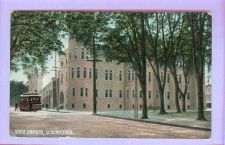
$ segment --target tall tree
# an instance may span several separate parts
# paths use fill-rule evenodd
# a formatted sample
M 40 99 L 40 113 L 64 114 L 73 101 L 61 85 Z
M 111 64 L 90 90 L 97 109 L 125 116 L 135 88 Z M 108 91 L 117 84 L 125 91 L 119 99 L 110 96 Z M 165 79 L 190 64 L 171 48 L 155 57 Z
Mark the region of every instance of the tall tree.
M 36 70 L 40 69 L 45 70 L 45 64 L 48 57 L 53 51 L 61 52 L 62 45 L 61 38 L 62 34 L 63 22 L 62 16 L 60 12 L 55 12 L 27 11 L 13 11 L 11 19 L 11 52 L 10 59 L 11 67 L 10 65 L 12 71 L 16 71 L 22 68 L 23 70 L 30 69 Z
M 170 43 L 171 54 L 169 60 L 169 67 L 172 75 L 174 79 L 175 91 L 175 101 L 177 109 L 177 112 L 180 113 L 181 111 L 179 102 L 178 97 L 179 99 L 179 95 L 182 96 L 182 111 L 185 112 L 186 110 L 186 106 L 185 102 L 189 80 L 188 75 L 190 75 L 192 69 L 191 64 L 191 59 L 190 42 L 190 38 L 188 34 L 187 27 L 187 18 L 185 14 L 186 13 L 172 13 L 172 18 L 169 13 L 168 18 L 169 23 Z M 182 85 L 181 78 L 184 78 L 184 88 Z M 178 72 L 183 72 L 180 74 L 180 81 L 178 76 Z
M 113 24 L 109 26 L 108 31 L 105 36 L 105 40 L 106 56 L 119 61 L 120 62 L 125 62 L 130 64 L 135 72 L 139 80 L 142 91 L 142 118 L 144 119 L 148 118 L 147 110 L 146 89 L 146 66 L 145 41 L 146 43 L 145 36 L 146 38 L 145 29 L 145 13 L 112 13 L 111 17 L 111 21 Z
M 188 14 L 189 18 L 190 30 L 192 41 L 192 53 L 193 65 L 197 83 L 198 91 L 198 115 L 197 120 L 207 120 L 205 119 L 204 108 L 204 84 L 205 68 L 207 58 L 211 59 L 211 56 L 207 56 L 208 52 L 211 52 L 211 16 L 206 13 L 190 13 Z
M 168 66 L 173 77 L 175 88 L 175 101 L 177 112 L 177 113 L 181 113 L 181 112 L 178 95 L 179 95 L 179 84 L 177 74 L 177 69 L 178 71 L 177 63 L 179 58 L 178 53 L 179 55 L 180 43 L 182 37 L 183 31 L 183 26 L 184 20 L 182 16 L 184 14 L 180 13 L 167 13 L 169 31 L 168 32 L 169 34 L 168 45 L 171 52 L 171 54 L 169 58 L 169 62 Z
M 28 86 L 23 83 L 24 82 L 10 81 L 10 105 L 15 105 L 13 104 L 19 103 L 19 99 L 21 94 L 27 92 L 28 90 Z
M 147 41 L 149 45 L 147 48 L 147 54 L 146 54 L 148 61 L 149 62 L 151 66 L 157 81 L 159 91 L 160 101 L 160 114 L 166 114 L 165 108 L 164 105 L 164 91 L 166 83 L 166 77 L 168 66 L 168 59 L 170 55 L 170 51 L 169 46 L 170 41 L 167 41 L 170 36 L 168 33 L 168 23 L 165 12 L 161 13 L 149 13 L 146 18 L 147 36 Z
M 191 40 L 190 33 L 188 30 L 189 26 L 188 25 L 187 17 L 188 18 L 186 14 L 184 14 L 183 17 L 183 22 L 182 37 L 181 37 L 179 45 L 177 45 L 178 48 L 182 47 L 182 49 L 178 49 L 178 61 L 181 61 L 179 69 L 180 68 L 181 68 L 184 80 L 184 87 L 180 87 L 179 85 L 179 92 L 182 97 L 182 111 L 185 112 L 186 112 L 186 98 L 188 91 L 188 87 L 190 79 L 193 73 L 192 57 L 191 44 Z

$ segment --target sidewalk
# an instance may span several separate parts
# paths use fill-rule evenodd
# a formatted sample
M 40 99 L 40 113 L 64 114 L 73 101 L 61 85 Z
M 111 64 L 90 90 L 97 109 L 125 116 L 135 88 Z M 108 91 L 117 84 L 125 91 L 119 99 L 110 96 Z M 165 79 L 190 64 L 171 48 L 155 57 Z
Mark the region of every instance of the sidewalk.
M 72 113 L 76 111 L 71 110 L 59 110 L 59 114 L 60 113 Z M 41 110 L 40 111 L 55 112 L 58 112 L 56 109 L 43 109 Z
M 134 111 L 111 111 L 109 112 L 99 112 L 95 115 L 106 117 L 109 117 L 137 121 L 151 123 L 173 126 L 180 127 L 195 129 L 209 131 L 211 131 L 211 114 L 212 113 L 208 112 L 206 114 L 207 121 L 200 121 L 196 120 L 197 116 L 197 112 L 186 112 L 179 114 L 175 112 L 168 112 L 168 114 L 163 115 L 159 115 L 158 112 L 149 112 L 148 115 L 148 119 L 141 119 L 141 112 L 138 113 L 138 118 L 135 118 L 134 115 Z
M 83 114 L 92 114 L 92 112 L 90 111 L 74 110 L 66 110 L 60 109 L 59 112 L 55 109 L 49 109 L 41 108 L 43 109 L 39 111 L 43 111 L 49 112 L 62 113 L 70 113 Z

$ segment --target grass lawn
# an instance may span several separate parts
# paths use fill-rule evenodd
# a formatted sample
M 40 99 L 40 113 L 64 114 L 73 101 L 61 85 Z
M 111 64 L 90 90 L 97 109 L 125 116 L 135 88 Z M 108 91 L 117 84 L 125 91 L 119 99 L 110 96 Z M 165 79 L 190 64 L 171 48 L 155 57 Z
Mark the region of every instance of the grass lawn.
M 148 112 L 148 117 L 152 119 L 158 119 L 160 120 L 169 119 L 184 118 L 195 119 L 193 120 L 197 119 L 197 111 L 190 111 L 179 113 L 174 112 L 176 111 L 171 111 L 166 114 L 161 115 L 160 116 L 159 111 L 151 112 L 153 111 L 149 112 L 151 111 Z M 129 118 L 134 118 L 134 111 L 130 110 L 131 111 L 116 111 L 102 112 L 98 112 L 98 114 L 114 116 L 118 117 Z M 205 116 L 207 120 L 207 121 L 211 121 L 211 112 L 209 111 L 205 111 Z M 141 115 L 141 111 L 138 112 L 138 116 L 140 119 Z
M 155 112 L 150 112 L 148 113 L 149 117 L 154 116 L 159 116 L 169 118 L 188 118 L 197 119 L 197 111 L 189 111 L 187 112 L 178 113 L 174 112 L 168 112 L 168 114 L 160 115 L 159 115 L 157 111 L 157 113 Z M 205 116 L 208 121 L 211 121 L 211 112 L 209 111 L 205 111 Z

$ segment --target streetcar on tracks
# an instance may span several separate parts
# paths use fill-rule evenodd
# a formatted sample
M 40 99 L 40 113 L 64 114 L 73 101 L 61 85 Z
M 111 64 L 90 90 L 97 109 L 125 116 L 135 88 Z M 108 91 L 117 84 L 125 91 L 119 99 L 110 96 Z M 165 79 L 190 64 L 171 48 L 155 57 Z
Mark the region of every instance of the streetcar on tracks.
M 41 104 L 41 97 L 38 93 L 34 92 L 35 93 L 23 93 L 20 97 L 20 103 L 19 105 L 20 111 L 36 111 L 41 110 L 42 105 Z

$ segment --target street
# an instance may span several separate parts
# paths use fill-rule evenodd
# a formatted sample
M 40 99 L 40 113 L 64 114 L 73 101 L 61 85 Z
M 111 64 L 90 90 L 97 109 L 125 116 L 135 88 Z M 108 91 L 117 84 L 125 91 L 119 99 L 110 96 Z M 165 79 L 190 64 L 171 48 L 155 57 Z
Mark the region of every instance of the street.
M 18 111 L 16 112 L 11 108 L 10 115 L 10 132 L 11 136 L 26 137 L 69 137 L 92 138 L 186 138 L 190 139 L 195 138 L 209 138 L 211 133 L 210 131 L 206 131 L 175 127 L 139 122 L 120 119 L 110 118 L 92 115 L 92 112 L 80 112 L 80 111 L 60 113 L 56 112 L 41 111 L 33 112 L 22 112 Z

